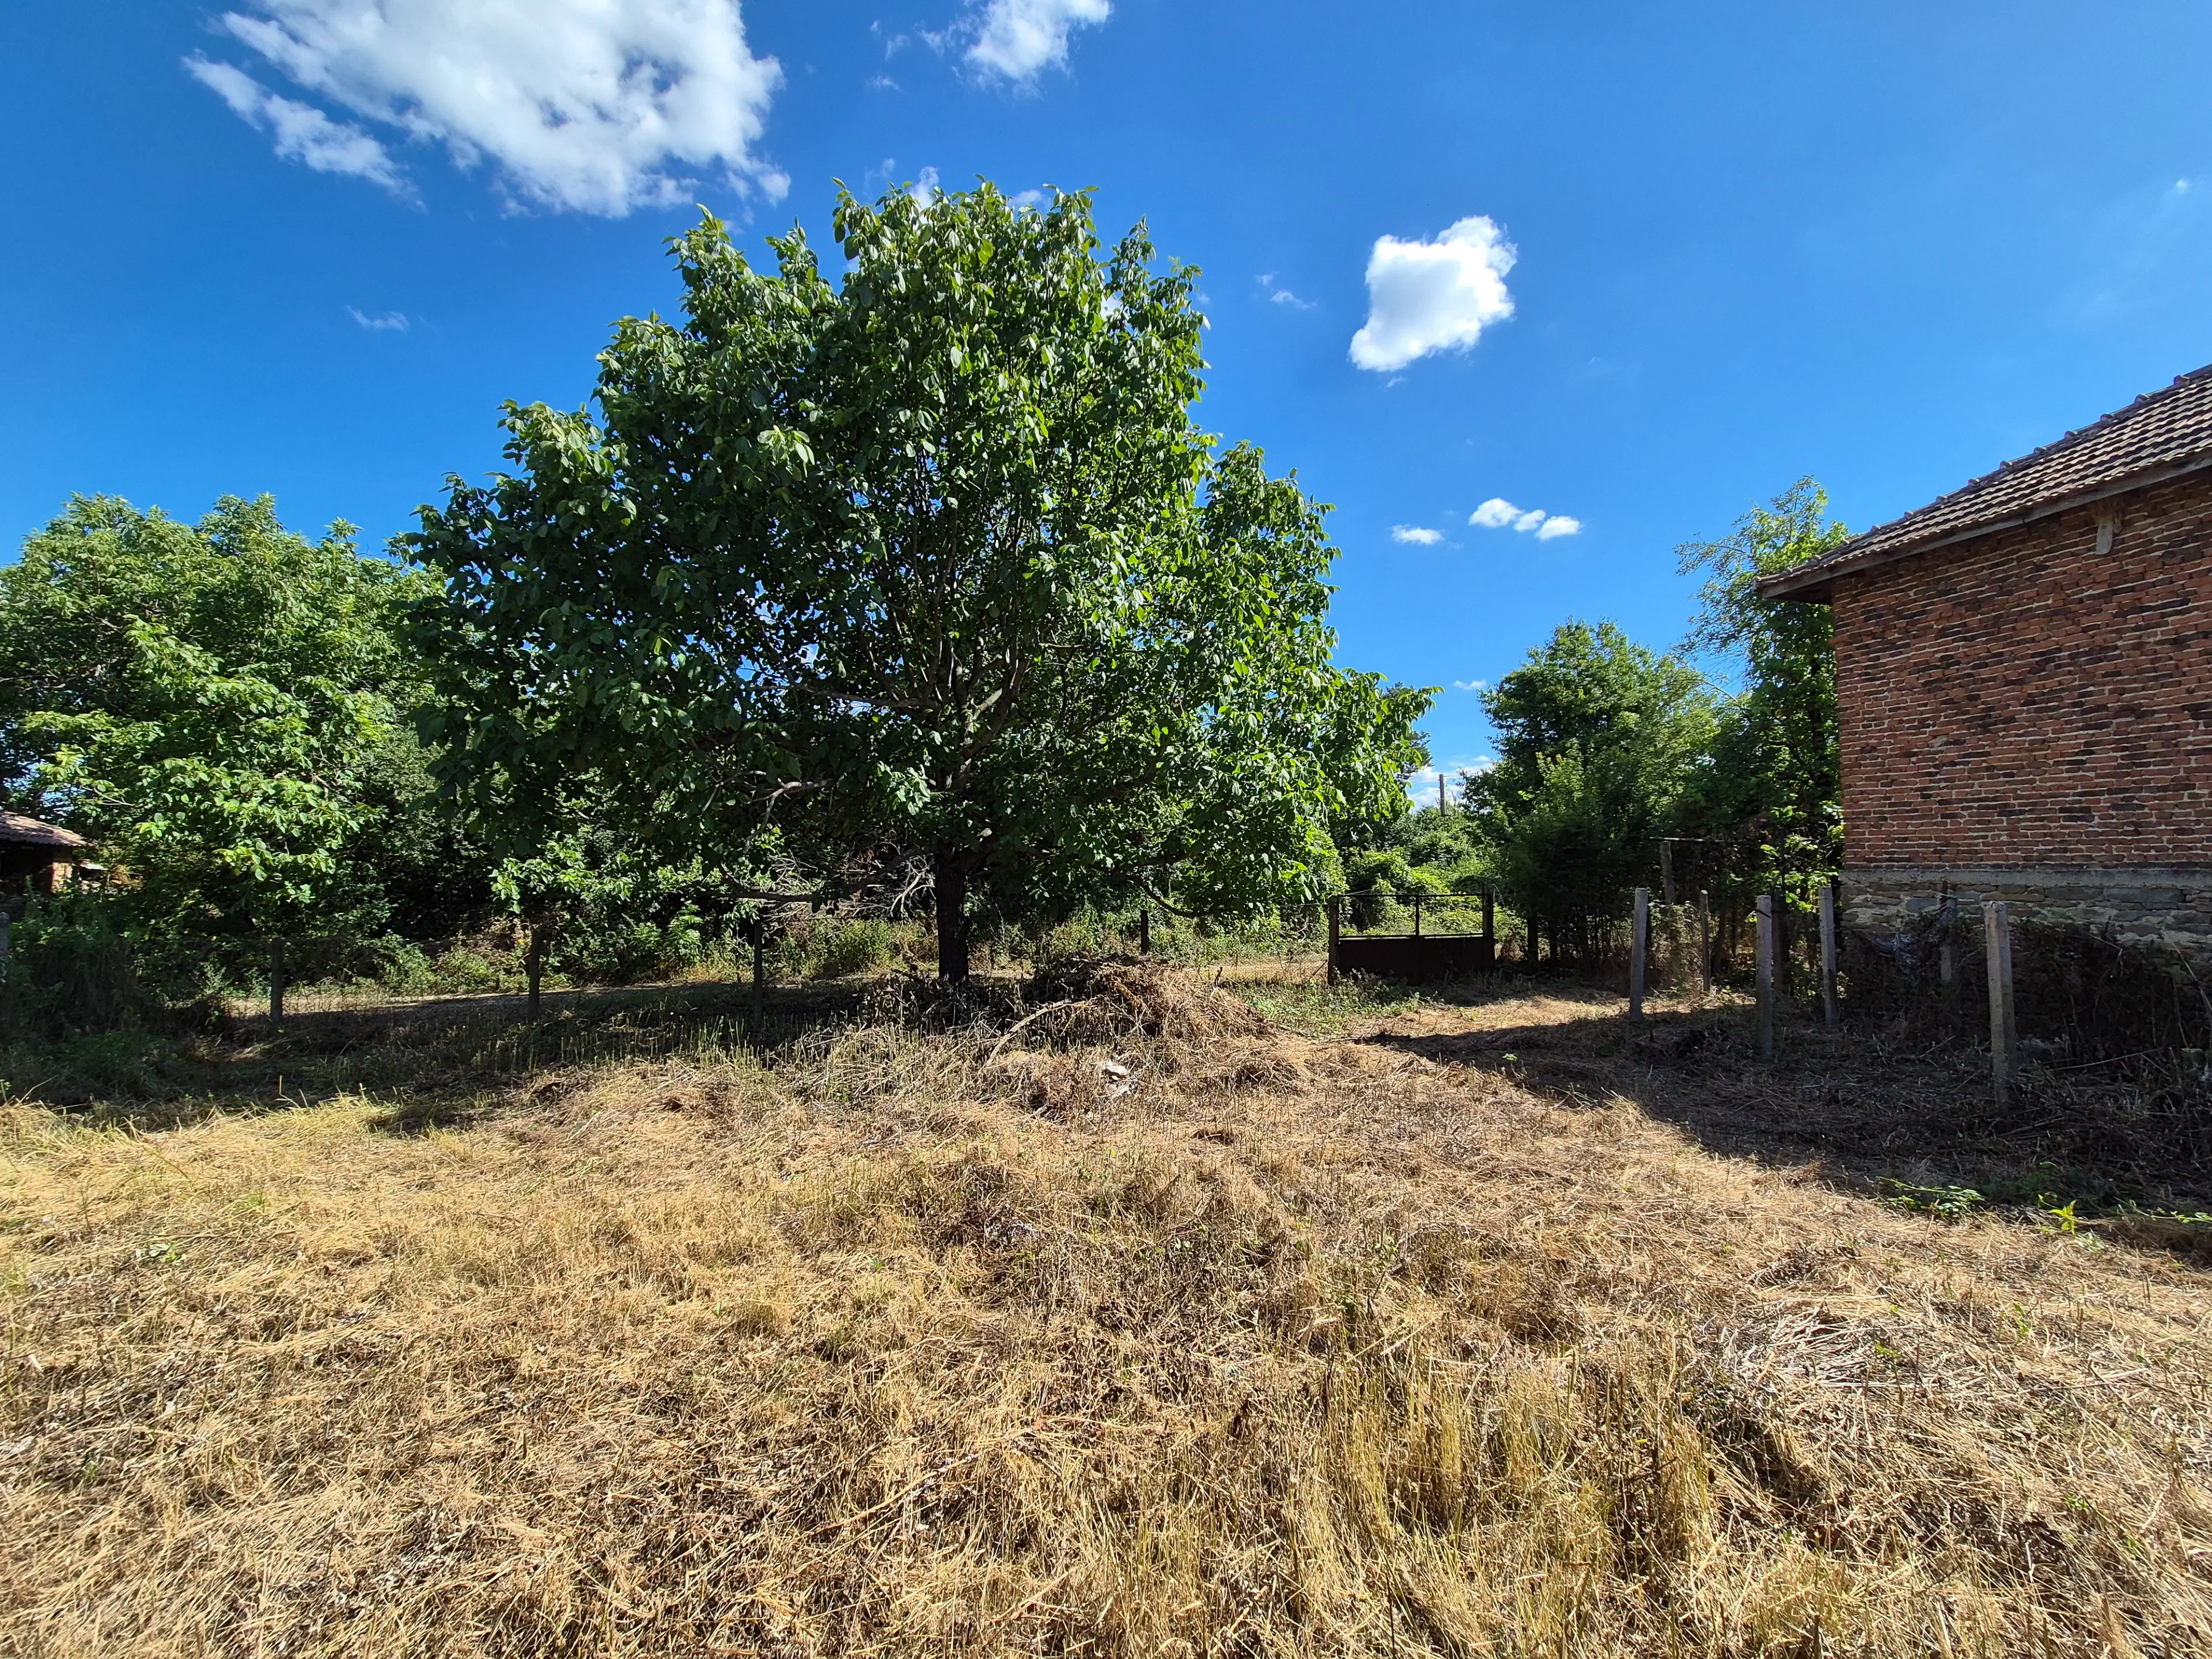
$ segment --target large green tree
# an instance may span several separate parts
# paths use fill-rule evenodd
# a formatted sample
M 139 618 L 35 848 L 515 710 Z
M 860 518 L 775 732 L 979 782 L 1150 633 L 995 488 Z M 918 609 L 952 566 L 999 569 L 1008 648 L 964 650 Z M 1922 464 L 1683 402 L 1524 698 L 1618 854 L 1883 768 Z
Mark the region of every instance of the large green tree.
M 944 975 L 965 975 L 972 906 L 1026 917 L 1146 890 L 1212 912 L 1318 896 L 1335 880 L 1331 824 L 1388 814 L 1420 748 L 1412 729 L 1428 697 L 1334 665 L 1323 512 L 1246 447 L 1220 451 L 1192 418 L 1203 368 L 1191 270 L 1159 269 L 1141 227 L 1103 258 L 1085 196 L 1026 209 L 986 185 L 972 192 L 841 199 L 835 222 L 844 274 L 833 283 L 799 232 L 770 240 L 776 268 L 756 271 L 712 217 L 676 244 L 684 317 L 624 319 L 601 358 L 595 412 L 508 406 L 510 474 L 426 510 L 416 548 L 447 580 L 423 624 L 443 669 L 448 782 L 520 812 L 580 773 L 608 779 L 634 832 L 672 855 L 750 868 L 768 834 L 826 872 L 855 847 L 913 849 L 928 859 Z
M 1826 552 L 1849 537 L 1844 526 L 1826 518 L 1826 494 L 1813 478 L 1806 477 L 1767 504 L 1752 508 L 1718 541 L 1686 544 L 1676 551 L 1683 573 L 1705 573 L 1698 614 L 1685 647 L 1717 656 L 1741 675 L 1743 692 L 1729 705 L 1715 742 L 1715 761 L 1685 808 L 1699 833 L 1727 849 L 1727 878 L 1745 892 L 1785 892 L 1802 904 L 1841 866 L 1843 836 L 1832 617 L 1826 605 L 1772 602 L 1758 595 L 1756 580 Z
M 1714 697 L 1704 677 L 1692 665 L 1634 644 L 1615 624 L 1570 622 L 1483 696 L 1485 708 L 1498 738 L 1498 759 L 1492 768 L 1468 778 L 1467 798 L 1490 848 L 1492 869 L 1510 904 L 1550 934 L 1557 948 L 1587 956 L 1605 924 L 1624 913 L 1630 891 L 1658 868 L 1658 840 L 1673 831 L 1680 799 L 1699 787 L 1719 721 Z
M 269 499 L 226 498 L 195 525 L 110 498 L 80 498 L 25 544 L 19 562 L 0 573 L 0 765 L 14 805 L 87 831 L 125 871 L 118 902 L 137 925 L 155 932 L 381 931 L 395 908 L 384 880 L 420 885 L 426 868 L 455 880 L 445 831 L 434 817 L 410 714 L 424 687 L 417 663 L 395 631 L 400 607 L 425 581 L 389 561 L 361 556 L 343 524 L 313 542 L 283 529 Z

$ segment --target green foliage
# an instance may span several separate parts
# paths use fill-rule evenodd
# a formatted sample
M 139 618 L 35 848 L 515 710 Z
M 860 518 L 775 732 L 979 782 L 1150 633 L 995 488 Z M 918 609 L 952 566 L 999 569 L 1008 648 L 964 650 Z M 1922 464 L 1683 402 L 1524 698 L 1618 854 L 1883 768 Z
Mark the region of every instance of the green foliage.
M 1607 922 L 1625 914 L 1633 886 L 1650 883 L 1657 866 L 1657 842 L 1674 829 L 1679 803 L 1705 772 L 1718 723 L 1715 698 L 1702 675 L 1685 662 L 1637 647 L 1613 623 L 1568 623 L 1485 696 L 1485 707 L 1499 738 L 1499 758 L 1492 768 L 1466 779 L 1466 796 L 1500 890 L 1517 914 L 1534 919 L 1556 942 L 1580 953 L 1591 950 Z
M 1990 1200 L 1978 1189 L 1958 1185 L 1923 1186 L 1884 1178 L 1881 1183 L 1887 1202 L 1896 1208 L 1927 1213 L 1940 1220 L 1954 1223 L 1962 1221 L 1984 1207 Z
M 1755 581 L 1825 553 L 1848 538 L 1846 528 L 1826 519 L 1826 495 L 1808 477 L 1738 520 L 1723 541 L 1685 544 L 1676 550 L 1681 571 L 1708 573 L 1687 648 L 1715 653 L 1742 672 L 1744 691 L 1725 708 L 1714 746 L 1714 760 L 1684 809 L 1687 832 L 1706 836 L 1728 848 L 1723 878 L 1739 892 L 1776 892 L 1803 905 L 1840 866 L 1843 848 L 1832 616 L 1825 604 L 1769 602 L 1758 595 Z
M 395 906 L 380 878 L 402 888 L 434 866 L 447 884 L 465 874 L 455 848 L 427 826 L 397 838 L 382 835 L 427 803 L 428 777 L 408 723 L 423 690 L 418 665 L 393 632 L 399 607 L 427 586 L 422 578 L 388 562 L 360 556 L 344 524 L 314 543 L 283 530 L 269 500 L 225 499 L 194 526 L 110 498 L 82 498 L 25 544 L 21 562 L 0 574 L 0 765 L 15 805 L 84 831 L 129 872 L 116 906 L 135 931 L 173 933 L 381 929 Z
M 58 1040 L 93 1033 L 143 1029 L 158 1022 L 161 1006 L 140 981 L 128 943 L 113 930 L 101 908 L 70 895 L 56 902 L 35 904 L 12 930 L 9 957 L 0 981 L 0 1028 L 11 1038 Z
M 601 360 L 597 414 L 508 406 L 512 475 L 426 510 L 416 547 L 446 581 L 420 623 L 441 667 L 445 781 L 508 817 L 547 817 L 557 781 L 620 776 L 611 818 L 668 861 L 757 868 L 768 833 L 826 872 L 861 846 L 926 853 L 933 869 L 944 972 L 965 972 L 969 892 L 986 915 L 1043 921 L 1151 890 L 1217 914 L 1320 896 L 1339 879 L 1331 829 L 1390 815 L 1429 696 L 1334 666 L 1323 512 L 1246 447 L 1219 452 L 1190 418 L 1203 364 L 1190 270 L 1159 271 L 1141 228 L 1102 259 L 1083 196 L 1025 210 L 986 185 L 973 193 L 841 200 L 835 222 L 847 274 L 833 286 L 800 232 L 772 240 L 775 272 L 755 272 L 712 217 L 676 244 L 685 319 L 625 319 Z
M 812 918 L 787 936 L 774 954 L 773 969 L 777 975 L 811 980 L 840 978 L 894 964 L 898 959 L 897 939 L 890 925 L 880 919 Z

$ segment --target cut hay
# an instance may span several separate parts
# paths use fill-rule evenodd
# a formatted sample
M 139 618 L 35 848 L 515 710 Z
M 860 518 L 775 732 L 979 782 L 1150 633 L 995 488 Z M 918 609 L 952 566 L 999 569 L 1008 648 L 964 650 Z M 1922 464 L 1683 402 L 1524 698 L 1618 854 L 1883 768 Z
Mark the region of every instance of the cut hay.
M 0 1650 L 52 1655 L 1522 1654 L 2176 1656 L 2211 1651 L 2207 1274 L 2179 1255 L 2014 1221 L 1912 1214 L 1797 1168 L 1719 1154 L 1626 1097 L 1651 1060 L 1593 1042 L 1571 1098 L 1522 1057 L 1561 1063 L 1590 1009 L 1566 1002 L 1437 1011 L 1327 1043 L 1273 1034 L 1199 984 L 1107 966 L 1032 1002 L 1091 1005 L 1047 1036 L 881 1025 L 797 1048 L 766 1072 L 743 1058 L 594 1068 L 477 1102 L 459 1128 L 362 1097 L 137 1137 L 14 1106 L 0 1122 Z M 1059 1076 L 1073 1094 L 1039 1110 L 1016 1078 Z

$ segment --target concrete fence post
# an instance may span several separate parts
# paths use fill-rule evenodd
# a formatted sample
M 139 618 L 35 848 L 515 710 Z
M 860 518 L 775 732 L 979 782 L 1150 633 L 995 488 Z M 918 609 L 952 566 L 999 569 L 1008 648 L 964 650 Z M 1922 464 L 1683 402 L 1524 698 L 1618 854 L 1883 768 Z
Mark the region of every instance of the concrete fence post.
M 1838 956 L 1835 888 L 1833 883 L 1824 883 L 1820 891 L 1820 943 L 1821 963 L 1821 991 L 1826 1026 L 1832 1032 L 1839 1024 L 1838 987 Z
M 1775 1013 L 1776 994 L 1777 921 L 1773 896 L 1759 895 L 1756 904 L 1757 1049 L 1761 1058 L 1772 1059 L 1776 1053 Z
M 764 919 L 756 918 L 751 929 L 751 988 L 750 1014 L 750 1034 L 754 1047 L 758 1050 L 764 1043 Z
M 1698 897 L 1698 920 L 1701 988 L 1704 994 L 1709 996 L 1713 990 L 1712 951 L 1710 897 L 1707 890 L 1700 890 Z
M 1639 1024 L 1644 1019 L 1650 898 L 1649 888 L 1635 888 L 1630 965 L 1630 1018 Z
M 530 936 L 526 963 L 527 990 L 527 1019 L 533 1024 L 540 1018 L 542 1009 L 542 986 L 547 929 L 541 921 L 532 921 L 530 927 Z
M 1940 898 L 1937 911 L 1937 924 L 1940 933 L 1938 949 L 1939 981 L 1945 1014 L 1955 1034 L 1961 1022 L 1961 983 L 1958 931 L 1959 920 L 1956 902 L 1946 894 Z
M 1984 913 L 1989 988 L 1992 1080 L 1995 1102 L 2001 1106 L 2008 1103 L 2016 1072 L 2018 1041 L 2014 1006 L 2011 935 L 2008 904 L 2002 901 L 1990 901 L 1984 904 Z

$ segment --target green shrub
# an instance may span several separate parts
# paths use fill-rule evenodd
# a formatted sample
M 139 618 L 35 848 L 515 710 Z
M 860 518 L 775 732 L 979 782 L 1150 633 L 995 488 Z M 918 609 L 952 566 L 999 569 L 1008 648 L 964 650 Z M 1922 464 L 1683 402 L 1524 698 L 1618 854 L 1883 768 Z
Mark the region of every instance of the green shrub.
M 811 978 L 836 978 L 863 972 L 895 961 L 898 954 L 890 925 L 879 920 L 830 921 L 821 922 L 811 930 L 807 943 L 805 976 Z
M 162 1003 L 140 981 L 128 943 L 109 926 L 104 915 L 94 907 L 67 902 L 34 908 L 13 929 L 10 956 L 0 988 L 0 1023 L 12 1036 L 50 1040 L 86 1033 L 143 1029 L 159 1022 Z

